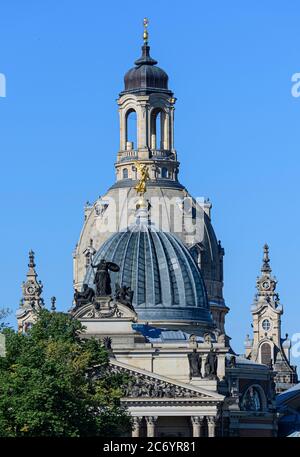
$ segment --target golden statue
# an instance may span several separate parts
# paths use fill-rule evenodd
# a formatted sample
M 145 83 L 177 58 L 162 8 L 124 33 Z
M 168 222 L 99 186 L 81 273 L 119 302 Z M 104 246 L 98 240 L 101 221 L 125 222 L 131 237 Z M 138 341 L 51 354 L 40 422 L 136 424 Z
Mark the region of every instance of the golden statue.
M 142 196 L 145 194 L 146 190 L 146 183 L 150 178 L 148 168 L 146 164 L 140 164 L 140 163 L 136 161 L 135 164 L 136 169 L 139 171 L 140 175 L 140 179 L 138 183 L 135 187 L 136 192 L 141 196 Z

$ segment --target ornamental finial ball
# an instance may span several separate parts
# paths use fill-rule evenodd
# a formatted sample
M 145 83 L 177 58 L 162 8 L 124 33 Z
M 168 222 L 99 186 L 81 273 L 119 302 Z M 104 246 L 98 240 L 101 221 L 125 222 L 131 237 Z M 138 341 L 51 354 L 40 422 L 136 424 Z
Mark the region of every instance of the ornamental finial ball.
M 147 45 L 148 41 L 149 34 L 148 33 L 148 28 L 147 30 L 149 23 L 149 22 L 148 18 L 144 18 L 143 22 L 144 28 L 143 36 L 144 44 Z

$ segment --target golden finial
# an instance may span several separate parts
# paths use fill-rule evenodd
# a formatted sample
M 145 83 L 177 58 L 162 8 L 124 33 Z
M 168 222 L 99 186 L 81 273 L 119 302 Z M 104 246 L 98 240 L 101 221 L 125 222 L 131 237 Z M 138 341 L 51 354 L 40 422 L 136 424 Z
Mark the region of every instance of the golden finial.
M 144 28 L 143 36 L 144 44 L 145 45 L 149 44 L 148 43 L 148 28 L 149 22 L 148 18 L 144 18 L 143 22 Z
M 146 191 L 146 183 L 150 178 L 148 168 L 146 164 L 140 164 L 139 162 L 135 161 L 134 165 L 139 172 L 140 174 L 140 179 L 138 183 L 135 187 L 136 192 L 142 197 L 143 197 Z

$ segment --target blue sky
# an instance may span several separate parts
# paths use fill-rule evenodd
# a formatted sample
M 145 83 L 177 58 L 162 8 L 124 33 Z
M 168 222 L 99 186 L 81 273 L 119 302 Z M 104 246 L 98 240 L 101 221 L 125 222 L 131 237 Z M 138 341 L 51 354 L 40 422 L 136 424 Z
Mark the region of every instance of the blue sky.
M 255 291 L 255 281 L 260 269 L 263 243 L 269 242 L 273 270 L 278 279 L 278 290 L 284 307 L 283 330 L 291 335 L 300 331 L 298 294 L 300 282 L 299 255 L 300 240 L 299 189 L 299 133 L 300 99 L 291 96 L 291 76 L 300 70 L 300 45 L 299 34 L 300 4 L 296 1 L 283 2 L 279 1 L 153 1 L 145 7 L 140 1 L 103 3 L 95 0 L 75 1 L 2 0 L 0 8 L 0 73 L 6 74 L 7 98 L 0 98 L 1 208 L 1 305 L 17 309 L 21 293 L 20 285 L 26 274 L 28 249 L 35 249 L 39 276 L 44 284 L 44 298 L 49 305 L 51 295 L 56 295 L 58 308 L 64 311 L 70 307 L 72 299 L 72 252 L 83 224 L 83 208 L 86 201 L 93 201 L 114 182 L 114 163 L 118 147 L 118 117 L 116 99 L 123 86 L 123 76 L 140 54 L 143 16 L 149 16 L 151 53 L 169 74 L 170 84 L 177 98 L 175 135 L 176 147 L 181 163 L 180 179 L 194 196 L 208 196 L 213 204 L 212 220 L 217 234 L 225 248 L 225 299 L 231 310 L 227 320 L 227 331 L 232 336 L 234 348 L 242 353 L 244 337 L 251 329 L 250 307 Z

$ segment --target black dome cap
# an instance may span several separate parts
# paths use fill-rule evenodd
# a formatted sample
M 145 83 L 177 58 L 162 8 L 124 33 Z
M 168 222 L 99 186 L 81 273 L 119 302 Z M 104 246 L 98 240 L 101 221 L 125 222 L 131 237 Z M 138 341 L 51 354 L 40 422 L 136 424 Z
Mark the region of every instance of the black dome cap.
M 124 78 L 125 88 L 124 93 L 139 93 L 162 92 L 173 94 L 168 88 L 168 76 L 166 72 L 160 68 L 156 66 L 157 62 L 149 55 L 150 48 L 146 43 L 142 47 L 142 56 L 135 61 L 135 66 L 126 73 Z

